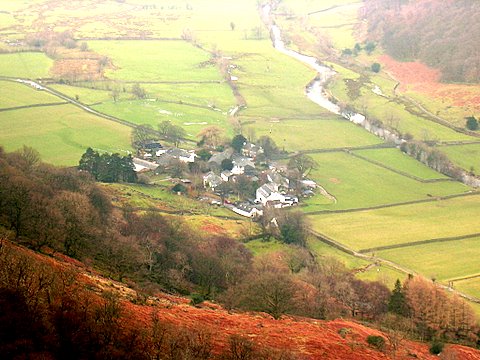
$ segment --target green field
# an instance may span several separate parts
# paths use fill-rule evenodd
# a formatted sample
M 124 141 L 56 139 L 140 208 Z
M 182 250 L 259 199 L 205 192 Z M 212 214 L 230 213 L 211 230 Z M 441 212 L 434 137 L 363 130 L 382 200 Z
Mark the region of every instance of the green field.
M 440 238 L 467 235 L 480 232 L 480 222 L 472 220 L 476 218 L 480 204 L 480 199 L 478 195 L 439 201 L 356 212 L 339 214 L 326 214 L 310 216 L 314 229 L 354 249 L 358 250 L 375 247 Z
M 454 282 L 454 288 L 458 290 L 472 295 L 480 299 L 480 278 L 478 277 L 475 278 L 459 281 Z M 480 313 L 479 304 L 477 304 L 476 308 L 478 309 L 477 313 Z
M 49 77 L 50 75 L 49 71 L 53 63 L 54 62 L 42 53 L 35 53 L 21 52 L 23 53 L 0 54 L 0 76 L 27 78 L 34 79 L 38 78 Z
M 430 278 L 434 278 L 441 281 L 470 275 L 480 273 L 480 265 L 478 260 L 480 257 L 480 237 L 476 238 L 436 243 L 414 246 L 377 252 L 376 256 L 387 259 L 424 275 Z
M 130 206 L 146 208 L 155 208 L 159 203 L 163 209 L 181 212 L 192 212 L 198 215 L 204 214 L 204 215 L 227 216 L 244 220 L 245 218 L 238 216 L 231 211 L 223 207 L 218 207 L 184 196 L 180 196 L 172 192 L 171 188 L 174 184 L 168 181 L 162 181 L 160 185 L 123 184 L 112 184 L 108 186 L 121 191 L 125 196 L 125 200 Z
M 377 162 L 385 166 L 407 174 L 424 180 L 441 179 L 446 179 L 446 176 L 433 170 L 397 149 L 376 149 L 368 150 L 355 151 L 355 153 L 370 160 Z
M 396 203 L 452 194 L 462 193 L 470 189 L 464 185 L 457 182 L 422 183 L 352 156 L 346 153 L 324 153 L 311 155 L 318 165 L 309 176 L 322 186 L 332 195 L 336 197 L 338 203 L 325 206 L 315 202 L 321 197 L 314 197 L 306 201 L 308 206 L 303 209 L 308 212 L 326 209 L 339 209 L 362 208 L 392 203 Z
M 107 56 L 112 60 L 114 68 L 106 72 L 106 76 L 111 79 L 137 82 L 152 81 L 165 82 L 186 81 L 190 82 L 207 81 L 218 81 L 223 80 L 215 64 L 210 63 L 210 54 L 197 48 L 185 41 L 88 41 L 90 48 L 99 53 Z
M 468 171 L 473 171 L 476 175 L 480 174 L 480 144 L 472 144 L 470 145 L 466 145 L 446 146 L 438 147 L 438 151 L 439 150 L 444 153 L 458 166 Z
M 60 105 L 49 107 L 23 109 L 11 111 L 0 112 L 0 126 L 2 130 L 0 134 L 0 144 L 8 151 L 14 151 L 25 145 L 35 148 L 40 152 L 42 160 L 58 165 L 64 165 L 69 166 L 76 165 L 87 147 L 91 147 L 98 150 L 125 153 L 132 150 L 130 144 L 130 128 L 89 114 L 71 105 Z
M 92 89 L 84 87 L 77 86 L 73 86 L 62 84 L 54 84 L 48 86 L 72 98 L 76 98 L 78 95 L 78 100 L 86 105 L 90 105 L 98 103 L 105 102 L 113 101 L 112 99 L 111 92 L 109 91 L 97 89 Z M 120 91 L 119 95 L 119 99 L 123 100 L 131 97 L 131 94 L 126 94 Z
M 44 91 L 35 90 L 35 89 L 27 85 L 16 82 L 4 81 L 0 81 L 0 108 L 8 108 L 38 104 L 44 104 L 49 103 L 62 102 L 63 100 Z
M 211 109 L 166 102 L 143 100 L 132 100 L 114 103 L 110 102 L 93 106 L 94 109 L 120 118 L 128 121 L 134 124 L 150 124 L 156 129 L 159 123 L 163 121 L 169 121 L 184 128 L 190 138 L 194 139 L 201 129 L 209 125 L 216 125 L 227 130 L 227 132 L 232 133 L 226 114 Z
M 270 136 L 276 143 L 280 147 L 290 152 L 305 150 L 332 148 L 341 148 L 359 146 L 367 146 L 381 143 L 382 140 L 370 134 L 354 124 L 343 119 L 336 119 L 332 116 L 328 116 L 328 120 L 324 117 L 313 120 L 300 120 L 262 121 L 255 121 L 247 126 L 255 130 L 257 137 L 264 135 Z

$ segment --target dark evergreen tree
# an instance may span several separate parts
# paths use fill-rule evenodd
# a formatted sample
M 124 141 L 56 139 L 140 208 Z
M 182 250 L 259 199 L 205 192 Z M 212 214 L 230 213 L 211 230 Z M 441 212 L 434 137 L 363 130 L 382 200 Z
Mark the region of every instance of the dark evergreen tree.
M 232 140 L 231 145 L 234 150 L 238 153 L 240 153 L 244 145 L 246 144 L 247 140 L 243 135 L 239 134 L 240 135 L 236 135 Z
M 388 304 L 388 311 L 395 314 L 404 316 L 408 316 L 408 306 L 406 298 L 403 287 L 399 279 L 397 279 Z

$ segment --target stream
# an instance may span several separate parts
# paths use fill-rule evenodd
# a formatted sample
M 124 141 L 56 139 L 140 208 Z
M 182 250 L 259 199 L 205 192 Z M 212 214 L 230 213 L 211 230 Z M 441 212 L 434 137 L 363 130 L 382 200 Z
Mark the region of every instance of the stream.
M 326 82 L 338 73 L 331 68 L 322 64 L 314 57 L 302 54 L 293 50 L 287 48 L 282 38 L 281 30 L 274 22 L 271 17 L 272 8 L 270 4 L 263 5 L 262 11 L 264 20 L 269 26 L 272 38 L 273 46 L 276 50 L 305 64 L 317 72 L 318 74 L 314 80 L 306 87 L 305 92 L 306 96 L 313 102 L 325 109 L 350 121 L 361 126 L 371 133 L 384 139 L 393 142 L 398 145 L 404 141 L 397 135 L 390 131 L 374 125 L 361 113 L 342 112 L 338 105 L 329 100 L 324 88 Z

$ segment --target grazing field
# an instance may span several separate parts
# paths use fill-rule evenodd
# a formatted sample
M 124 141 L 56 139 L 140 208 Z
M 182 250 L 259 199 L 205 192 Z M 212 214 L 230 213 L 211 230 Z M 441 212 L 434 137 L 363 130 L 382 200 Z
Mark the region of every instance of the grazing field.
M 477 278 L 468 279 L 454 282 L 454 288 L 458 290 L 472 295 L 480 299 L 480 277 L 475 277 Z M 477 303 L 477 309 L 478 309 L 477 313 L 480 313 L 479 303 L 478 305 Z
M 167 180 L 158 185 L 126 184 L 113 184 L 105 186 L 121 191 L 122 199 L 120 199 L 122 203 L 128 203 L 130 206 L 144 208 L 157 208 L 160 210 L 182 213 L 194 213 L 198 215 L 202 215 L 226 216 L 245 220 L 245 218 L 239 216 L 226 208 L 214 206 L 185 196 L 180 196 L 172 192 L 171 189 L 175 184 Z
M 60 102 L 63 100 L 44 91 L 35 90 L 35 89 L 27 85 L 16 82 L 6 81 L 0 81 L 0 108 L 9 108 L 23 106 Z
M 87 105 L 91 105 L 97 103 L 113 101 L 110 91 L 97 89 L 92 89 L 84 87 L 77 86 L 73 86 L 62 84 L 53 84 L 48 86 L 74 99 L 78 96 L 78 101 L 79 101 Z M 125 94 L 121 91 L 119 94 L 119 101 L 131 97 L 131 94 Z
M 387 167 L 424 180 L 443 179 L 447 178 L 446 176 L 433 170 L 400 151 L 399 149 L 371 149 L 363 150 L 355 151 L 354 153 L 368 159 L 382 164 Z
M 454 163 L 458 166 L 468 171 L 473 171 L 476 175 L 480 175 L 480 144 L 473 144 L 469 145 L 465 145 L 447 146 L 438 147 L 437 149 L 446 154 L 449 158 Z
M 35 79 L 39 78 L 50 77 L 49 69 L 52 67 L 53 61 L 44 54 L 42 53 L 38 53 L 20 52 L 22 53 L 0 54 L 0 76 L 14 77 Z
M 309 217 L 313 225 L 313 229 L 330 237 L 356 250 L 382 246 L 393 245 L 432 239 L 467 235 L 476 233 L 480 233 L 480 222 L 471 220 L 477 217 L 480 200 L 479 194 L 465 197 L 416 204 L 349 213 L 313 215 Z
M 429 277 L 442 281 L 470 275 L 480 273 L 480 265 L 479 261 L 480 255 L 480 237 L 476 238 L 412 246 L 396 249 L 381 251 L 377 252 L 376 256 L 387 259 Z
M 325 206 L 316 203 L 318 196 L 307 200 L 307 206 L 303 209 L 308 212 L 327 209 L 332 210 L 356 208 L 363 208 L 385 204 L 396 203 L 447 195 L 463 193 L 470 189 L 464 185 L 457 182 L 423 183 L 398 174 L 379 166 L 345 153 L 324 153 L 320 154 L 313 154 L 312 158 L 318 163 L 317 168 L 313 170 L 309 176 L 322 186 L 337 199 L 337 203 Z
M 110 79 L 135 82 L 176 81 L 180 82 L 217 81 L 223 80 L 215 64 L 210 61 L 211 55 L 187 42 L 181 41 L 88 41 L 90 48 L 99 53 L 108 56 L 113 63 L 113 69 L 108 70 L 105 75 Z
M 322 118 L 305 120 L 299 119 L 289 119 L 277 121 L 256 121 L 248 125 L 256 131 L 257 137 L 264 135 L 270 136 L 276 143 L 280 147 L 290 152 L 317 149 L 340 148 L 380 144 L 382 140 L 370 134 L 352 123 L 342 119 L 335 119 L 331 115 L 329 120 Z
M 131 128 L 89 114 L 78 108 L 71 105 L 60 105 L 48 107 L 23 109 L 11 111 L 0 112 L 0 144 L 8 151 L 14 151 L 25 145 L 35 148 L 39 151 L 43 160 L 52 164 L 69 166 L 76 165 L 88 146 L 101 151 L 105 151 L 125 153 L 132 150 L 130 144 L 130 138 Z
M 215 107 L 225 112 L 236 106 L 236 100 L 229 85 L 225 82 L 220 83 L 199 83 L 177 84 L 142 84 L 142 87 L 146 90 L 148 98 L 155 98 L 164 101 L 169 101 L 188 104 L 192 104 L 204 107 Z
M 271 47 L 271 43 L 267 41 L 262 41 L 253 49 L 256 53 L 242 55 L 233 62 L 239 67 L 233 71 L 233 75 L 238 77 L 236 84 L 241 94 L 246 99 L 247 107 L 240 115 L 252 118 L 264 117 L 269 118 L 285 118 L 299 116 L 316 116 L 326 112 L 305 97 L 305 86 L 315 77 L 316 73 L 303 64 L 285 55 L 279 53 Z M 263 49 L 258 46 L 263 45 Z
M 216 125 L 226 130 L 228 134 L 233 134 L 230 125 L 227 121 L 227 117 L 224 113 L 207 108 L 203 108 L 159 101 L 139 100 L 132 100 L 114 103 L 110 102 L 93 106 L 94 109 L 117 117 L 128 121 L 134 124 L 150 124 L 156 129 L 158 124 L 162 121 L 170 121 L 175 124 L 184 127 L 189 137 L 193 139 L 199 132 L 203 128 L 209 125 Z

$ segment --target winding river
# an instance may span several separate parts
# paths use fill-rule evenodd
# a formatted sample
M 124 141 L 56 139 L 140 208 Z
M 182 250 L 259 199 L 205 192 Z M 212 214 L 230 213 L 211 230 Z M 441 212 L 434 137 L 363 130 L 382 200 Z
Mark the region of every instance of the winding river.
M 281 30 L 273 21 L 271 15 L 272 8 L 270 4 L 262 6 L 263 18 L 267 25 L 269 25 L 271 35 L 274 48 L 278 51 L 299 61 L 307 65 L 318 73 L 317 77 L 306 87 L 305 92 L 306 96 L 312 101 L 320 106 L 333 113 L 339 115 L 352 122 L 361 126 L 371 133 L 380 137 L 388 141 L 391 141 L 399 145 L 404 141 L 394 133 L 370 123 L 363 114 L 357 113 L 350 113 L 342 112 L 338 105 L 329 100 L 325 92 L 324 87 L 328 80 L 337 74 L 333 69 L 320 63 L 315 57 L 305 55 L 287 48 L 282 38 Z

